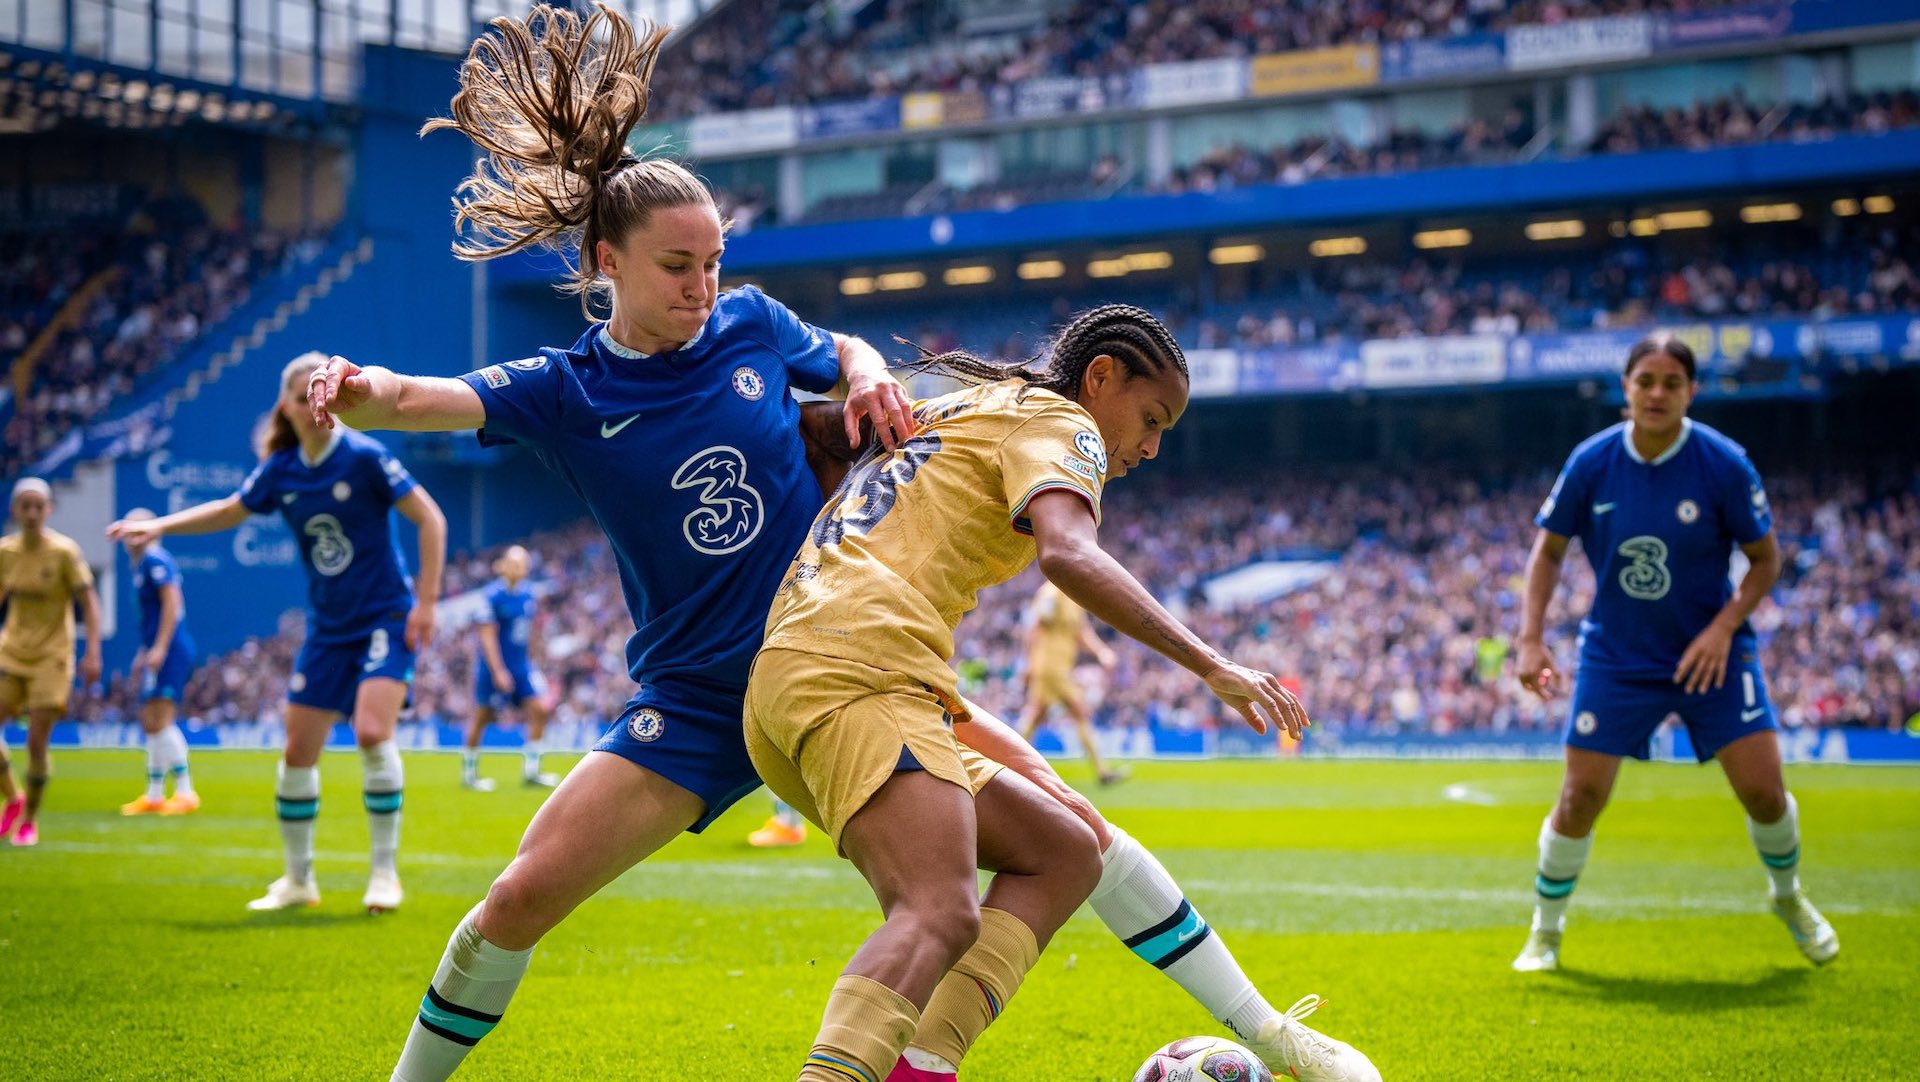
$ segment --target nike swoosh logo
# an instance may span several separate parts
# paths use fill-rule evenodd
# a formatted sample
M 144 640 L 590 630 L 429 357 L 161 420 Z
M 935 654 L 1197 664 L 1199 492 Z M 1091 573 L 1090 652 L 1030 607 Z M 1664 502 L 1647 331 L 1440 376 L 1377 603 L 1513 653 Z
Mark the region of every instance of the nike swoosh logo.
M 1751 722 L 1765 715 L 1766 708 L 1754 708 L 1754 709 L 1742 711 L 1740 719 L 1744 722 Z
M 600 433 L 603 439 L 611 438 L 616 435 L 629 425 L 640 418 L 641 414 L 636 414 L 615 425 L 603 422 Z
M 1595 516 L 1602 515 L 1611 511 L 1618 505 L 1612 501 L 1607 503 L 1597 503 L 1592 506 L 1592 512 Z
M 1177 934 L 1176 938 L 1177 942 L 1184 943 L 1198 934 L 1202 930 L 1199 928 L 1192 928 Z

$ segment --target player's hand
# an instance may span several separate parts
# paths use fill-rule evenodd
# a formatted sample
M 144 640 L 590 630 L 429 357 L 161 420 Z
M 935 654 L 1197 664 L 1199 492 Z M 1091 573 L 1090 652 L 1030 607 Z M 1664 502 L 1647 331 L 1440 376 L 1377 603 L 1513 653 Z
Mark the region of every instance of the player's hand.
M 860 423 L 863 418 L 870 420 L 876 438 L 885 449 L 891 450 L 912 436 L 917 426 L 906 391 L 891 375 L 883 373 L 877 375 L 859 374 L 852 378 L 843 412 L 845 429 L 849 447 L 860 445 Z
M 1718 689 L 1724 685 L 1732 634 L 1717 623 L 1712 623 L 1693 639 L 1683 654 L 1672 678 L 1687 694 L 1697 694 Z
M 514 689 L 514 682 L 512 676 L 503 670 L 494 670 L 491 674 L 492 683 L 495 690 L 504 694 L 510 694 Z
M 1239 712 L 1250 728 L 1262 735 L 1268 732 L 1270 720 L 1295 740 L 1311 724 L 1301 703 L 1273 674 L 1226 662 L 1207 673 L 1203 679 L 1216 696 Z
M 154 526 L 155 520 L 150 519 L 130 522 L 123 519 L 111 523 L 106 530 L 107 540 L 114 542 L 131 542 L 139 544 L 151 544 L 158 540 L 161 534 Z
M 335 414 L 347 413 L 364 405 L 373 398 L 371 382 L 361 367 L 342 357 L 334 356 L 312 373 L 307 386 L 307 399 L 314 421 L 323 429 L 330 430 L 335 427 Z
M 1544 701 L 1551 701 L 1558 692 L 1559 674 L 1551 656 L 1542 643 L 1522 642 L 1517 661 L 1518 679 L 1523 688 L 1534 693 Z
M 1109 649 L 1096 656 L 1096 663 L 1104 670 L 1110 673 L 1115 668 L 1117 661 L 1117 655 Z
M 404 639 L 409 649 L 417 652 L 424 649 L 432 643 L 436 627 L 436 606 L 432 603 L 417 603 L 408 614 L 405 627 Z
M 83 656 L 79 668 L 82 683 L 84 687 L 90 688 L 97 684 L 102 676 L 103 666 L 100 654 L 93 650 L 88 650 Z
M 135 660 L 136 669 L 143 669 L 156 673 L 162 668 L 165 662 L 166 652 L 156 646 L 148 650 L 137 652 Z

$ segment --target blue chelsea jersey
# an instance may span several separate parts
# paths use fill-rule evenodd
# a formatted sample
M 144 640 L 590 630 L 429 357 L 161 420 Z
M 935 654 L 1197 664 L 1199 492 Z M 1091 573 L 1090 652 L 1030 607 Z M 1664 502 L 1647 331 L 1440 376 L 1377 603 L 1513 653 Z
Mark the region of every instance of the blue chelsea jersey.
M 791 387 L 823 393 L 839 380 L 839 359 L 830 333 L 802 322 L 780 303 L 750 286 L 721 293 L 701 331 L 678 350 L 651 356 L 623 348 L 596 324 L 570 349 L 545 348 L 537 355 L 464 375 L 485 404 L 482 444 L 519 443 L 530 447 L 580 495 L 611 543 L 635 631 L 627 643 L 628 670 L 639 684 L 677 677 L 736 694 L 744 688 L 774 593 L 823 501 L 805 459 Z
M 480 622 L 494 625 L 503 661 L 510 673 L 522 673 L 528 669 L 528 649 L 531 639 L 537 602 L 532 593 L 523 586 L 513 589 L 503 580 L 496 580 L 486 588 L 483 596 L 486 606 Z M 483 652 L 479 664 L 486 665 Z
M 181 578 L 177 565 L 169 553 L 156 543 L 148 547 L 140 559 L 134 572 L 141 648 L 152 647 L 157 635 L 162 613 L 162 594 L 167 587 L 180 585 Z M 183 603 L 182 610 L 172 638 L 172 643 L 185 645 L 191 650 L 191 641 Z
M 238 491 L 243 506 L 257 514 L 280 512 L 296 538 L 308 573 L 310 618 L 309 641 L 316 644 L 347 642 L 369 635 L 374 628 L 408 612 L 414 603 L 413 588 L 392 524 L 392 507 L 417 486 L 402 464 L 378 440 L 342 427 L 316 461 L 309 463 L 299 447 L 275 452 L 257 467 Z
M 1771 513 L 1760 478 L 1740 445 L 1708 426 L 1686 420 L 1674 445 L 1655 459 L 1645 460 L 1632 448 L 1629 423 L 1614 425 L 1576 447 L 1535 521 L 1547 531 L 1579 539 L 1598 580 L 1595 601 L 1581 625 L 1581 666 L 1628 678 L 1669 679 L 1688 645 L 1716 616 L 1731 597 L 1730 560 L 1734 547 L 1762 540 L 1772 528 Z M 1734 661 L 1754 652 L 1754 632 L 1744 624 L 1732 641 Z

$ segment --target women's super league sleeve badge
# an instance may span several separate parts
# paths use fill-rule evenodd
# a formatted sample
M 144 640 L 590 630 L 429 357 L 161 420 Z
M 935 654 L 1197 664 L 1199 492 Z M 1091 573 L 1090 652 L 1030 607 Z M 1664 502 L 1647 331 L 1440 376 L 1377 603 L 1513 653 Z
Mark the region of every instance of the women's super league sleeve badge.
M 741 366 L 735 370 L 731 378 L 732 387 L 740 396 L 749 401 L 757 401 L 763 397 L 766 387 L 765 379 L 751 367 Z
M 1108 471 L 1108 460 L 1103 441 L 1095 432 L 1081 429 L 1074 437 L 1075 450 L 1083 457 L 1092 462 L 1103 477 Z

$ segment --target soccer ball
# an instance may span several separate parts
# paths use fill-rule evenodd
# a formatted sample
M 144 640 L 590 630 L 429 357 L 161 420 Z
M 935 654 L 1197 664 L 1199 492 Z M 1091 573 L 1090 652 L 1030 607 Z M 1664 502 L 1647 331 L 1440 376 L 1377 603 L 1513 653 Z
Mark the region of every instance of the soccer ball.
M 1230 1040 L 1208 1036 L 1195 1036 L 1174 1041 L 1151 1054 L 1133 1077 L 1133 1082 L 1274 1082 L 1274 1077 L 1262 1060 L 1250 1050 Z

